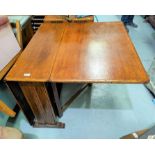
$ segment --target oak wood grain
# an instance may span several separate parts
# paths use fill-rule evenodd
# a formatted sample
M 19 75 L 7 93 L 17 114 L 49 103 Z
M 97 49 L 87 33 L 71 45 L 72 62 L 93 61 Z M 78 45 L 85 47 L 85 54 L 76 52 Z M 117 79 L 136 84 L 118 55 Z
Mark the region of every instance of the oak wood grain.
M 6 80 L 10 81 L 47 82 L 85 82 L 92 83 L 96 82 L 113 83 L 144 83 L 149 81 L 149 79 L 140 60 L 132 43 L 126 31 L 122 22 L 113 22 L 95 23 L 59 23 L 54 24 L 46 23 L 42 25 L 20 57 L 7 76 Z M 30 76 L 24 76 L 25 73 Z
M 93 82 L 116 83 L 144 83 L 149 81 L 149 79 L 140 60 L 132 43 L 125 29 L 123 24 L 120 22 L 109 22 L 105 23 L 70 23 L 66 26 L 61 43 L 59 49 L 50 78 L 50 81 L 57 82 Z
M 10 82 L 6 81 L 8 82 L 6 83 L 8 87 L 11 91 L 13 94 L 15 98 L 16 102 L 24 114 L 28 122 L 32 125 L 34 125 L 34 123 L 35 117 L 33 112 L 32 111 L 32 110 L 29 105 L 18 83 L 19 82 L 14 82 L 10 81 L 12 82 L 8 81 Z
M 2 80 L 9 70 L 13 65 L 16 61 L 20 55 L 22 53 L 18 53 L 5 67 L 0 71 L 0 80 Z
M 14 66 L 13 66 L 11 70 L 6 77 L 6 80 L 13 81 L 37 81 L 41 82 L 44 81 L 48 81 L 54 61 L 56 55 L 61 41 L 64 28 L 65 25 L 56 23 L 57 24 L 55 24 L 46 23 L 41 25 L 41 26 L 34 36 L 21 55 Z
M 32 110 L 35 116 L 37 122 L 42 123 L 55 123 L 55 116 L 54 111 L 52 105 L 52 103 L 49 97 L 44 83 L 34 83 L 24 82 L 20 82 L 19 84 L 23 93 L 26 98 L 28 103 Z

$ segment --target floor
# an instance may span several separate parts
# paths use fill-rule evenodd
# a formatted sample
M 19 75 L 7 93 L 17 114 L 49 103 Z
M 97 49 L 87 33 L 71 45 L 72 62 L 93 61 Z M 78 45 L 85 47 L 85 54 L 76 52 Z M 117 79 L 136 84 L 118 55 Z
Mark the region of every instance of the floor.
M 20 129 L 23 133 L 26 138 L 104 138 L 115 139 L 132 132 L 139 130 L 150 127 L 155 124 L 155 105 L 152 100 L 153 98 L 144 85 L 140 84 L 128 84 L 124 85 L 118 84 L 93 84 L 92 87 L 87 88 L 73 103 L 70 108 L 65 111 L 64 116 L 59 120 L 66 123 L 65 129 L 43 128 L 34 128 L 29 125 L 26 120 L 22 112 L 20 112 L 17 119 L 15 124 L 13 126 Z M 133 28 L 129 27 L 129 34 L 142 61 L 146 70 L 148 70 L 150 66 L 155 55 L 155 32 L 149 24 L 144 22 L 144 19 L 140 16 L 135 16 L 134 21 L 138 26 L 138 28 Z M 63 103 L 66 99 L 79 85 L 64 84 L 62 95 L 62 101 Z M 105 21 L 120 21 L 121 16 L 97 16 L 98 22 Z M 71 88 L 69 92 L 67 88 Z
M 3 81 L 0 81 L 0 100 L 2 100 L 6 105 L 7 103 L 7 107 L 8 105 L 12 110 L 15 106 L 15 102 L 12 94 L 9 90 L 6 85 Z M 4 126 L 6 123 L 8 119 L 8 116 L 3 113 L 0 112 L 0 126 Z

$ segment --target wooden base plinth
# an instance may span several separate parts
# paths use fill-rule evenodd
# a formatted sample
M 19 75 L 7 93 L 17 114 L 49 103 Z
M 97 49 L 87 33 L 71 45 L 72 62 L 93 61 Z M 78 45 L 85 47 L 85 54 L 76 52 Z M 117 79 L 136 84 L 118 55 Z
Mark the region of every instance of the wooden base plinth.
M 47 128 L 65 128 L 65 123 L 60 122 L 50 123 L 46 124 L 35 122 L 35 124 L 33 126 L 37 128 L 44 128 L 42 127 Z

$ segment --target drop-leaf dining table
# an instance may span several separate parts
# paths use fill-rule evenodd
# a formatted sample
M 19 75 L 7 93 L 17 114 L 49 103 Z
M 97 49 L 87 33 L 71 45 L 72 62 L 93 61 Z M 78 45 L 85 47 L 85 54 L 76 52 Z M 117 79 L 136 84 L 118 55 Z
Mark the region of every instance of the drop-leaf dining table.
M 91 86 L 92 83 L 111 83 L 126 84 L 147 83 L 149 79 L 131 40 L 122 22 L 105 22 L 95 23 L 43 23 L 33 37 L 30 42 L 5 78 L 7 84 L 14 95 L 20 107 L 30 124 L 36 127 L 56 127 L 63 128 L 65 124 L 59 121 L 58 118 L 62 116 L 64 112 L 76 96 L 77 97 L 87 86 Z M 63 106 L 60 99 L 60 89 L 61 83 L 80 83 L 84 84 Z

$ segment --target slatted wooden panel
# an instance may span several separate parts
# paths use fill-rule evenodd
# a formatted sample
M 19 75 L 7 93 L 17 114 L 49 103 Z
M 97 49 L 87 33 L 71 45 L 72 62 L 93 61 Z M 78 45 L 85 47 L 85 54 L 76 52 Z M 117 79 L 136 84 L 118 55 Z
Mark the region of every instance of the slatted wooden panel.
M 24 95 L 18 83 L 16 82 L 7 82 L 7 84 L 14 96 L 16 100 L 19 107 L 20 107 L 28 121 L 31 125 L 34 125 L 35 116 L 34 115 Z
M 28 103 L 35 116 L 35 118 L 37 122 L 42 124 L 47 123 L 47 124 L 54 123 L 55 123 L 55 115 L 53 110 L 52 103 L 49 97 L 44 83 L 30 83 L 20 82 L 19 84 L 24 95 L 25 96 Z
M 34 30 L 35 33 L 43 22 L 44 16 L 43 15 L 41 16 L 36 15 L 32 16 L 31 22 L 33 30 Z

